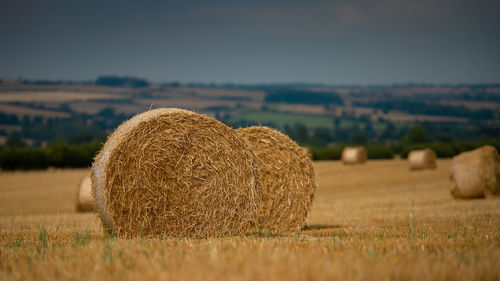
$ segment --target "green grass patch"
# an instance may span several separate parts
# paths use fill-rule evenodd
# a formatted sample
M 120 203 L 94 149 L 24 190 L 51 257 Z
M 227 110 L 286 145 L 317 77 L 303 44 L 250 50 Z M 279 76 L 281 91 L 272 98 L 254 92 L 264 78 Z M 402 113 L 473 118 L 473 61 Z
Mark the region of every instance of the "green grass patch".
M 283 127 L 286 125 L 292 126 L 297 123 L 301 123 L 308 127 L 319 127 L 330 128 L 330 129 L 334 127 L 334 117 L 322 115 L 298 114 L 291 113 L 275 112 L 261 112 L 254 111 L 250 112 L 246 112 L 233 117 L 228 121 L 233 122 L 243 121 L 261 123 L 272 123 L 279 127 Z

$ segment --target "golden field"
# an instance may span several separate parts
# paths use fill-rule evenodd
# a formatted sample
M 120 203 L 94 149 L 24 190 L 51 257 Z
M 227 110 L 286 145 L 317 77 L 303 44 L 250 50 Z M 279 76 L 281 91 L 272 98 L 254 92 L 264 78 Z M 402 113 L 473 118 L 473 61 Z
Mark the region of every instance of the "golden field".
M 410 172 L 404 160 L 385 161 L 371 161 L 361 166 L 344 166 L 339 162 L 315 162 L 319 186 L 307 225 L 299 232 L 287 235 L 270 235 L 266 233 L 257 233 L 244 237 L 230 237 L 206 240 L 178 238 L 124 240 L 106 236 L 102 233 L 96 214 L 75 214 L 76 185 L 88 170 L 62 170 L 27 172 L 0 172 L 0 280 L 273 280 L 500 280 L 500 200 L 454 200 L 449 193 L 449 178 L 450 160 L 439 160 L 437 170 Z

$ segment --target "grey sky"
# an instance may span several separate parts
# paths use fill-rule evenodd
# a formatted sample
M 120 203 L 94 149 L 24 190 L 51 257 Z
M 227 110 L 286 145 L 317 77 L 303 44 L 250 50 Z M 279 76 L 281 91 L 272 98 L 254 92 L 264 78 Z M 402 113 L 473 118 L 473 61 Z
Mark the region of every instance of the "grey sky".
M 101 74 L 136 75 L 155 81 L 237 82 L 242 83 L 265 82 L 320 82 L 333 84 L 419 82 L 451 83 L 472 82 L 500 82 L 500 2 L 485 0 L 474 1 L 452 0 L 386 0 L 334 1 L 279 0 L 151 1 L 114 1 L 0 0 L 0 77 L 24 77 L 36 79 L 92 79 Z

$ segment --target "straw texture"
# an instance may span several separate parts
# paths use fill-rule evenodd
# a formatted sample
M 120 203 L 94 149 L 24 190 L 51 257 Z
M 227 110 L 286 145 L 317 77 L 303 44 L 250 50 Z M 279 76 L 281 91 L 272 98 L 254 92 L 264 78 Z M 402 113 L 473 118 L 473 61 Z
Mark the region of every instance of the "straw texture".
M 274 129 L 257 126 L 237 130 L 238 135 L 250 142 L 259 160 L 259 181 L 262 187 L 262 207 L 259 217 L 259 228 L 274 232 L 281 232 L 296 231 L 305 224 L 314 196 L 317 185 L 315 179 L 315 174 L 310 155 L 287 136 Z
M 500 196 L 500 158 L 496 149 L 491 146 L 484 146 L 473 151 L 461 153 L 460 155 L 454 157 L 450 174 L 451 186 L 451 195 L 456 198 L 468 199 L 473 198 L 491 197 Z
M 96 199 L 98 212 L 106 229 L 122 237 L 155 236 L 188 236 L 203 237 L 242 234 L 255 230 L 260 203 L 260 189 L 256 182 L 257 172 L 256 157 L 247 142 L 238 137 L 234 131 L 220 122 L 210 117 L 179 109 L 155 109 L 138 115 L 120 125 L 108 139 L 103 148 L 96 157 L 92 169 L 93 193 Z

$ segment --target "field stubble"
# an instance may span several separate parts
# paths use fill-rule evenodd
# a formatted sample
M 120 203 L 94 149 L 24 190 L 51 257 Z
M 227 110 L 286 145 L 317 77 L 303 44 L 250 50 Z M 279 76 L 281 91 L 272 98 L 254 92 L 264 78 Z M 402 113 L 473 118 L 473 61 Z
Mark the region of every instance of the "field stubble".
M 499 280 L 500 273 L 500 200 L 453 200 L 449 193 L 448 174 L 451 160 L 439 160 L 437 170 L 410 172 L 405 161 L 393 160 L 389 161 L 372 161 L 360 166 L 344 166 L 339 162 L 316 162 L 315 166 L 319 182 L 319 187 L 307 225 L 299 232 L 287 235 L 272 235 L 268 233 L 255 233 L 245 237 L 229 237 L 217 239 L 188 239 L 181 237 L 172 238 L 123 240 L 103 235 L 95 214 L 74 214 L 77 182 L 88 170 L 77 170 L 0 173 L 0 280 L 227 280 L 333 280 Z

